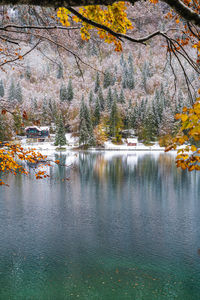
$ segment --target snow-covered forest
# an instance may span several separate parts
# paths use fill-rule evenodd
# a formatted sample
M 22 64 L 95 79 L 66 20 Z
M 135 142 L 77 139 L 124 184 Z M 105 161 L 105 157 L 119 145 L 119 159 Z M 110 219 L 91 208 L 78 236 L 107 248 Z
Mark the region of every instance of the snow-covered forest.
M 78 62 L 75 56 L 64 49 L 46 42 L 42 43 L 19 62 L 5 65 L 2 70 L 0 78 L 0 101 L 9 113 L 1 114 L 0 119 L 0 140 L 3 141 L 17 138 L 25 134 L 25 128 L 32 125 L 43 126 L 49 126 L 51 133 L 61 132 L 68 133 L 79 138 L 79 144 L 87 146 L 102 146 L 106 140 L 111 139 L 113 143 L 122 144 L 123 131 L 126 137 L 129 137 L 129 133 L 134 131 L 140 141 L 147 144 L 158 140 L 161 146 L 165 146 L 178 131 L 179 123 L 174 117 L 176 113 L 181 113 L 183 106 L 190 107 L 191 99 L 180 64 L 174 56 L 171 61 L 166 55 L 166 47 L 164 42 L 160 37 L 156 37 L 144 44 L 136 44 L 129 42 L 124 43 L 122 53 L 113 51 L 113 47 L 100 41 L 95 33 L 90 41 L 83 41 L 76 30 L 69 33 L 61 32 L 56 37 L 57 41 L 64 40 L 68 48 L 79 55 L 82 62 Z M 170 24 L 164 17 L 169 10 L 163 3 L 153 8 L 147 2 L 142 10 L 139 2 L 129 13 L 135 29 L 138 35 L 145 34 L 156 29 L 167 30 L 169 26 L 177 25 L 173 19 Z M 197 74 L 186 61 L 182 61 L 191 84 L 194 88 L 191 95 L 195 100 L 198 83 L 198 78 Z M 23 8 L 13 10 L 9 8 L 8 13 L 9 18 L 19 24 L 27 23 L 27 20 L 23 20 Z M 34 43 L 34 37 L 30 36 L 28 42 L 21 42 L 21 52 L 28 50 Z M 189 48 L 190 55 L 195 57 L 195 49 Z M 187 38 L 180 33 L 180 39 Z M 175 32 L 176 38 L 179 38 L 179 33 Z M 28 19 L 29 24 L 33 21 Z

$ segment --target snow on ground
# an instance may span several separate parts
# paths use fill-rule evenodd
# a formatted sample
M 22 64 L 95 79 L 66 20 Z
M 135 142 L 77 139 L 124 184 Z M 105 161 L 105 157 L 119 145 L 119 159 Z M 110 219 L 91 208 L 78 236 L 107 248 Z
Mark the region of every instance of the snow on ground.
M 129 146 L 125 143 L 121 144 L 123 145 L 118 145 L 114 144 L 110 141 L 106 141 L 108 142 L 105 142 L 105 149 L 108 150 L 126 150 L 143 151 L 153 151 L 151 150 L 158 151 L 164 151 L 165 148 L 164 147 L 160 147 L 158 143 L 153 144 L 155 145 L 150 146 L 146 146 L 142 143 L 138 143 L 138 141 L 136 146 Z M 134 142 L 135 144 L 135 139 Z M 130 142 L 132 142 L 131 140 Z
M 106 151 L 108 150 L 124 152 L 131 151 L 133 152 L 138 151 L 164 151 L 165 147 L 160 147 L 158 143 L 156 143 L 151 146 L 146 146 L 142 143 L 138 143 L 138 141 L 136 146 L 128 146 L 124 139 L 122 145 L 118 145 L 114 144 L 109 140 L 110 141 L 106 141 L 104 145 L 106 147 L 101 151 Z M 27 149 L 34 149 L 41 152 L 46 155 L 48 155 L 56 152 L 59 153 L 58 146 L 55 146 L 53 142 L 34 142 L 30 143 L 29 141 L 27 144 L 27 139 L 23 138 L 21 141 L 22 146 Z M 66 134 L 67 145 L 63 146 L 64 150 L 63 148 L 62 152 L 72 150 L 78 146 L 78 137 L 74 137 L 69 133 Z M 95 151 L 100 149 L 92 148 L 88 150 Z M 134 139 L 134 143 L 135 143 L 135 139 Z M 133 141 L 129 141 L 129 142 L 133 142 Z

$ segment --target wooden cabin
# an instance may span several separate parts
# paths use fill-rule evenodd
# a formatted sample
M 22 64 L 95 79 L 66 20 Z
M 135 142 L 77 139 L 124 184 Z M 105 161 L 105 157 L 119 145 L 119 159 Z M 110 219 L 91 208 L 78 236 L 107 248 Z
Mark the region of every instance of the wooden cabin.
M 137 138 L 127 138 L 126 140 L 127 146 L 137 146 L 138 141 Z
M 48 137 L 49 137 L 49 129 L 50 128 L 46 127 L 30 126 L 25 128 L 27 138 L 33 138 L 38 139 L 42 141 L 46 140 L 44 139 Z

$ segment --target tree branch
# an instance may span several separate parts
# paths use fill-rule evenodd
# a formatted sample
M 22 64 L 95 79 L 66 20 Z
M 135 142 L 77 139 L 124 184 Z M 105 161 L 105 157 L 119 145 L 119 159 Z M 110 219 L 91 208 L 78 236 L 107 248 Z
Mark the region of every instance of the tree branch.
M 59 7 L 69 7 L 73 6 L 75 7 L 79 6 L 96 5 L 106 5 L 104 6 L 110 5 L 117 1 L 113 0 L 55 0 L 22 0 L 0 0 L 0 5 L 29 5 L 33 6 L 50 7 L 57 9 Z M 198 26 L 200 26 L 200 15 L 187 6 L 180 0 L 159 0 L 167 4 L 173 9 L 184 19 L 189 22 L 191 22 Z M 133 5 L 137 2 L 142 0 L 129 0 L 129 2 Z

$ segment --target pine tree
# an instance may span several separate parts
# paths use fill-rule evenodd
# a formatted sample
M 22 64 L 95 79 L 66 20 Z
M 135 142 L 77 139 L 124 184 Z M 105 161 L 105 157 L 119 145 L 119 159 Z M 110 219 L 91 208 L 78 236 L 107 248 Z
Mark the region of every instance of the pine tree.
M 93 103 L 94 99 L 93 91 L 91 90 L 90 89 L 89 100 L 89 105 L 91 105 Z
M 107 101 L 107 107 L 110 109 L 112 105 L 113 99 L 112 94 L 110 86 L 108 90 Z
M 63 78 L 63 68 L 62 63 L 59 63 L 57 74 L 57 79 L 59 79 Z
M 99 74 L 97 71 L 95 83 L 95 87 L 94 92 L 97 93 L 99 89 L 100 85 L 100 81 Z
M 54 145 L 57 146 L 61 147 L 62 146 L 66 145 L 67 141 L 66 140 L 65 134 L 65 130 L 62 116 L 60 116 L 58 121 L 57 124 L 55 139 L 55 141 Z
M 112 77 L 108 69 L 106 69 L 105 72 L 104 76 L 103 85 L 104 89 L 108 88 L 112 83 Z
M 100 108 L 101 111 L 104 111 L 105 107 L 105 103 L 103 95 L 102 88 L 100 87 L 98 92 L 98 96 Z
M 123 66 L 122 79 L 122 86 L 125 90 L 128 86 L 128 79 L 129 81 L 128 76 L 128 71 L 126 61 Z
M 120 98 L 119 96 L 119 101 L 121 104 L 125 103 L 125 99 L 123 90 L 121 87 Z
M 42 103 L 42 118 L 43 124 L 48 125 L 49 122 L 49 118 L 48 109 L 49 108 L 47 99 L 45 96 Z
M 116 101 L 113 101 L 113 102 L 110 114 L 110 136 L 111 136 L 113 141 L 119 143 L 121 142 L 121 138 L 122 138 L 120 133 L 122 126 L 122 122 L 120 117 L 119 114 L 117 107 Z
M 115 66 L 114 71 L 114 72 L 111 77 L 111 84 L 112 86 L 115 85 L 115 84 L 117 80 L 117 75 L 118 71 L 117 66 Z
M 87 143 L 89 139 L 89 135 L 86 124 L 85 119 L 83 119 L 83 121 L 81 123 L 79 137 L 79 145 L 87 145 Z
M 73 99 L 73 95 L 74 96 L 73 92 L 72 81 L 70 77 L 67 88 L 67 99 L 70 103 Z
M 100 121 L 100 108 L 99 99 L 97 98 L 96 100 L 94 112 L 94 122 L 93 120 L 94 127 L 98 125 Z
M 129 55 L 128 62 L 129 66 L 128 67 L 127 82 L 127 86 L 130 90 L 134 89 L 135 85 L 134 80 L 134 74 L 133 63 L 133 59 L 132 55 Z
M 15 132 L 18 136 L 19 135 L 22 133 L 22 117 L 19 109 L 16 109 L 13 114 L 14 126 Z
M 31 77 L 31 70 L 29 65 L 26 66 L 25 76 L 29 81 Z
M 86 106 L 84 102 L 84 98 L 82 97 L 81 105 L 80 110 L 79 117 L 80 121 L 79 134 L 79 145 L 91 146 L 95 145 L 95 142 L 93 132 L 93 128 L 89 110 L 87 106 Z
M 119 102 L 119 98 L 116 88 L 114 89 L 113 98 L 116 102 L 117 104 Z
M 89 137 L 88 136 L 88 140 L 87 142 L 88 146 L 93 146 L 95 145 L 95 141 L 93 131 L 93 127 L 90 113 L 87 105 L 85 105 L 85 120 L 88 133 Z
M 12 77 L 11 82 L 8 93 L 8 100 L 10 101 L 14 101 L 15 99 L 15 86 L 13 78 Z
M 22 103 L 23 99 L 22 94 L 22 90 L 19 82 L 18 81 L 15 91 L 15 99 L 20 103 Z
M 123 67 L 125 61 L 124 58 L 124 57 L 122 52 L 120 59 L 120 65 Z
M 5 139 L 5 125 L 3 121 L 3 117 L 0 113 L 0 142 L 3 142 Z
M 63 102 L 67 101 L 67 95 L 68 97 L 67 92 L 67 91 L 66 87 L 62 82 L 60 89 L 60 101 Z
M 4 87 L 2 79 L 0 82 L 0 97 L 4 97 L 5 92 L 4 91 Z

